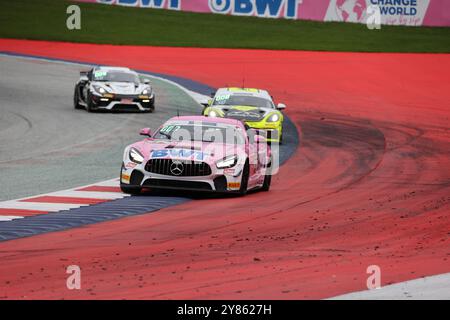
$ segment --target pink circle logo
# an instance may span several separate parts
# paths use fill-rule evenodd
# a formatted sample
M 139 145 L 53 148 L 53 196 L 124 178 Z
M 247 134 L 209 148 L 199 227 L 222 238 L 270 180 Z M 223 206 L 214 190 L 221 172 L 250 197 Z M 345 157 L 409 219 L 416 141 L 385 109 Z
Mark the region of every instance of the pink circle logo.
M 365 11 L 367 7 L 365 0 L 336 0 L 336 11 L 338 16 L 342 21 L 349 22 L 359 22 L 363 20 Z

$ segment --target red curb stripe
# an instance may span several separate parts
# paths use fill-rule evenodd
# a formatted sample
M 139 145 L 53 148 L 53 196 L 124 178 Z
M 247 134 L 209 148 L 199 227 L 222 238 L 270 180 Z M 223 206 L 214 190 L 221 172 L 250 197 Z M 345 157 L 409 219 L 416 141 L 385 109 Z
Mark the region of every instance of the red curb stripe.
M 56 203 L 77 204 L 96 204 L 108 201 L 108 200 L 103 199 L 87 198 L 65 197 L 53 196 L 41 196 L 39 197 L 31 198 L 23 200 L 20 201 L 25 202 L 33 202 L 52 203 Z
M 101 192 L 117 192 L 121 193 L 122 192 L 120 188 L 121 187 L 107 186 L 88 186 L 90 187 L 79 188 L 81 189 L 76 189 L 76 191 L 84 191 Z
M 37 215 L 46 214 L 49 212 L 45 211 L 32 210 L 20 209 L 14 209 L 4 208 L 0 208 L 0 216 L 32 216 Z

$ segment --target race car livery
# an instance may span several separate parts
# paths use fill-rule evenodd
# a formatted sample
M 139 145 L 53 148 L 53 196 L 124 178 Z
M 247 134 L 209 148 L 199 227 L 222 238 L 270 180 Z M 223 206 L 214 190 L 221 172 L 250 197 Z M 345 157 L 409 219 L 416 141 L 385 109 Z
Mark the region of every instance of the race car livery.
M 140 193 L 143 188 L 158 189 L 176 189 L 245 194 L 248 190 L 255 189 L 269 190 L 271 181 L 271 150 L 263 137 L 256 134 L 251 130 L 247 131 L 243 123 L 239 120 L 220 118 L 210 118 L 202 116 L 184 116 L 172 118 L 165 123 L 152 135 L 149 128 L 141 129 L 141 135 L 148 136 L 143 140 L 126 147 L 123 156 L 120 181 L 122 191 L 131 194 Z
M 274 142 L 282 142 L 283 134 L 283 124 L 284 118 L 281 110 L 287 107 L 283 104 L 275 105 L 272 98 L 269 93 L 265 90 L 250 88 L 238 88 L 233 87 L 229 88 L 220 88 L 216 93 L 213 99 L 204 104 L 205 108 L 202 114 L 209 117 L 223 117 L 237 119 L 243 121 L 251 128 L 258 129 L 264 131 L 266 135 L 267 141 Z
M 77 109 L 85 108 L 88 112 L 99 110 L 112 111 L 132 111 L 153 112 L 155 108 L 155 96 L 149 81 L 146 79 L 142 81 L 137 73 L 129 68 L 99 66 L 87 71 L 80 72 L 80 78 L 75 86 L 74 95 L 74 108 Z

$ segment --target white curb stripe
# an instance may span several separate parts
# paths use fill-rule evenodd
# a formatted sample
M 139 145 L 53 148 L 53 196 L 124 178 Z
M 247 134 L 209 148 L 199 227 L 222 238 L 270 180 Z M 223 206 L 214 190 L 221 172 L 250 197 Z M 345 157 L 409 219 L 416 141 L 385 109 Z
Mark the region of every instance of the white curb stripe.
M 334 297 L 329 299 L 336 300 L 450 300 L 450 273 L 445 273 L 407 281 L 385 286 L 375 290 L 368 290 L 350 293 Z
M 1 216 L 0 214 L 0 221 L 11 221 L 15 219 L 21 219 L 24 217 L 20 216 Z
M 110 200 L 121 199 L 130 195 L 118 192 L 108 192 L 86 191 L 78 191 L 76 190 L 94 186 L 105 187 L 103 186 L 119 187 L 120 183 L 118 178 L 114 178 L 109 180 L 65 190 L 53 192 L 45 194 L 41 194 L 29 197 L 19 199 L 0 202 L 0 208 L 5 209 L 12 209 L 33 210 L 51 212 L 55 212 L 73 209 L 85 206 L 89 206 L 89 204 L 56 203 L 21 201 L 38 197 L 47 196 L 51 196 L 70 197 L 83 199 L 90 198 L 104 200 Z M 4 216 L 0 216 L 0 222 L 5 221 L 10 221 L 14 219 L 23 218 L 23 216 Z
M 88 199 L 90 198 L 94 199 L 109 200 L 121 199 L 130 195 L 122 193 L 116 192 L 110 192 L 82 191 L 77 191 L 73 190 L 75 191 L 61 191 L 50 193 L 47 195 L 50 196 L 68 197 Z
M 104 186 L 119 187 L 120 185 L 119 179 L 114 179 L 110 180 L 99 182 L 95 184 L 89 186 Z M 76 189 L 80 189 L 84 187 L 76 187 L 78 188 L 73 188 Z
M 89 206 L 86 204 L 81 204 L 59 203 L 48 203 L 32 202 L 10 201 L 6 201 L 0 204 L 0 208 L 9 209 L 15 209 L 34 210 L 43 211 L 54 212 L 76 208 L 83 206 Z

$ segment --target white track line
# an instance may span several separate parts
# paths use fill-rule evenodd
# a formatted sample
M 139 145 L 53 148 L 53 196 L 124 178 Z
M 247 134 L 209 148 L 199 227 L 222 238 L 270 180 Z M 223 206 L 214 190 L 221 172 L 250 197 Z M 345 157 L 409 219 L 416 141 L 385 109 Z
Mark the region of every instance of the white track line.
M 119 187 L 120 185 L 119 179 L 111 179 L 113 180 L 108 180 L 96 183 L 95 186 L 104 186 Z M 79 187 L 77 188 L 73 188 L 76 189 L 80 189 L 84 187 Z
M 202 102 L 206 99 L 210 99 L 210 97 L 206 95 L 192 91 L 181 85 L 171 80 L 161 77 L 145 73 L 141 73 L 142 76 L 156 79 L 169 83 L 177 87 L 189 95 L 192 99 L 198 103 Z M 59 61 L 56 59 L 52 59 L 41 57 L 21 56 L 17 56 L 13 54 L 1 54 L 0 52 L 0 56 L 13 57 L 24 59 L 46 61 L 46 62 L 57 63 L 87 67 L 98 66 L 95 64 L 83 63 L 77 62 Z
M 379 289 L 361 291 L 330 298 L 336 300 L 450 300 L 450 273 L 416 279 L 385 286 Z
M 20 216 L 1 216 L 0 214 L 0 221 L 11 221 L 17 219 L 21 219 L 24 217 Z
M 87 191 L 78 191 L 75 190 L 71 191 L 61 191 L 50 193 L 47 195 L 50 196 L 67 197 L 82 198 L 86 199 L 90 198 L 94 199 L 109 200 L 120 199 L 129 196 L 128 194 L 121 193 L 117 192 Z
M 32 202 L 10 201 L 7 201 L 0 203 L 0 208 L 7 209 L 14 209 L 33 210 L 53 212 L 78 208 L 82 206 L 89 206 L 86 204 L 81 204 L 59 203 L 50 203 Z
M 86 185 L 76 187 L 59 191 L 55 191 L 57 192 L 74 191 L 78 189 L 81 189 L 94 186 L 110 186 L 119 187 L 119 179 L 117 178 L 113 178 L 115 179 L 111 179 L 94 183 Z M 26 197 L 17 199 L 0 202 L 0 205 L 5 202 L 25 200 L 37 197 L 46 196 L 50 195 L 48 194 L 50 193 L 46 193 L 44 194 L 40 194 Z

